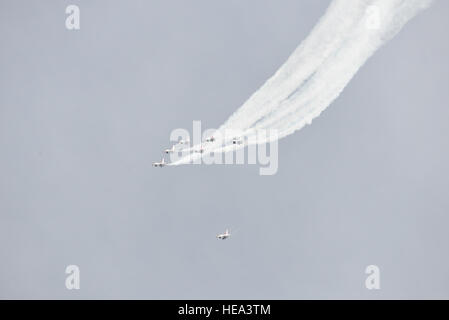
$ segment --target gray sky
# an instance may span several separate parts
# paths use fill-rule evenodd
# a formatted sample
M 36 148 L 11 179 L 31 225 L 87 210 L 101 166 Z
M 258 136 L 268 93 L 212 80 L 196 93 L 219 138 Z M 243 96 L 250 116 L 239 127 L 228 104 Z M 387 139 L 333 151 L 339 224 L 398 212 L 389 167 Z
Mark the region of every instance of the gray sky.
M 175 128 L 191 129 L 192 120 L 201 120 L 205 128 L 218 127 L 281 65 L 320 18 L 329 2 L 312 0 L 254 1 L 48 1 L 0 0 L 0 298 L 170 298 L 205 299 L 228 298 L 319 299 L 338 298 L 449 298 L 449 207 L 448 80 L 449 47 L 445 34 L 449 27 L 449 1 L 440 1 L 411 21 L 394 40 L 377 52 L 353 79 L 340 97 L 310 126 L 279 142 L 279 173 L 261 177 L 256 165 L 226 166 L 182 166 L 155 170 L 151 165 L 169 145 L 169 133 Z M 81 6 L 81 31 L 68 31 L 65 27 L 65 7 L 71 3 Z M 368 290 L 364 287 L 366 265 L 377 264 L 381 271 L 381 290 Z M 81 268 L 81 290 L 65 289 L 65 267 L 73 263 Z M 217 241 L 214 235 L 229 226 L 234 236 L 228 241 Z

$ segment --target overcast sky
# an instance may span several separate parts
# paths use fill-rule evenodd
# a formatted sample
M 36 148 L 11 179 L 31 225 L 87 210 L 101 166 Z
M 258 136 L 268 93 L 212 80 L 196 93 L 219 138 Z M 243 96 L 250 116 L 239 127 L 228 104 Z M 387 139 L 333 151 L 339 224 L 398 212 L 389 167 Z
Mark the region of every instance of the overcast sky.
M 281 65 L 322 16 L 330 0 L 237 1 L 99 1 L 35 1 L 0 0 L 0 298 L 57 298 L 244 299 L 449 298 L 449 153 L 448 28 L 449 1 L 441 0 L 407 24 L 399 35 L 379 51 L 365 64 L 339 98 L 310 126 L 279 142 L 279 170 L 275 176 L 260 176 L 257 165 L 152 167 L 151 162 L 160 159 L 174 128 L 192 129 L 192 120 L 201 120 L 204 128 L 218 127 Z M 65 7 L 76 3 L 81 9 L 81 30 L 72 32 L 65 28 Z M 81 269 L 81 290 L 65 289 L 65 268 L 72 263 Z M 380 266 L 381 290 L 365 289 L 365 267 L 372 264 Z M 228 227 L 234 235 L 227 241 L 217 241 L 214 236 Z

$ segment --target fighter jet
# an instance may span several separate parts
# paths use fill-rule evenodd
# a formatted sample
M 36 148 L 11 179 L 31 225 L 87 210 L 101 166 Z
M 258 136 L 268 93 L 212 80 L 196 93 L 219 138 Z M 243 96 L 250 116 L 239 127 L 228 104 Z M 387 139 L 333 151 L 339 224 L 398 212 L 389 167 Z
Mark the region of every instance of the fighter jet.
M 163 157 L 161 161 L 162 162 L 153 162 L 153 166 L 156 167 L 161 167 L 161 168 L 165 166 L 167 163 L 165 163 L 165 159 Z
M 217 237 L 216 235 L 217 239 L 224 240 L 230 237 L 231 234 L 229 232 L 227 228 L 225 232 L 225 233 L 217 235 Z
M 189 139 L 183 140 L 184 139 L 180 139 L 177 143 L 177 144 L 186 145 L 184 144 L 189 144 L 190 140 L 189 142 Z
M 242 143 L 242 138 L 240 137 L 234 137 L 232 141 L 233 144 L 242 144 L 243 142 Z
M 166 154 L 173 153 L 175 149 L 175 147 L 173 144 L 172 148 L 168 149 L 167 149 L 164 151 Z
M 202 147 L 198 148 L 200 149 L 194 149 L 194 152 L 197 153 L 203 153 L 204 152 L 204 148 Z

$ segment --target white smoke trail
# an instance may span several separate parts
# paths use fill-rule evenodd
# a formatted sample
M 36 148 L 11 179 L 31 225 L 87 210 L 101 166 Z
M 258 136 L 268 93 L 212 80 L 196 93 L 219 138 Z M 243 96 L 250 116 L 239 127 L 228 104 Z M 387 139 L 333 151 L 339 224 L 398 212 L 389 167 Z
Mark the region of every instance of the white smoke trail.
M 313 30 L 275 74 L 238 109 L 218 130 L 224 132 L 229 129 L 242 131 L 246 137 L 253 138 L 257 129 L 276 129 L 280 138 L 291 134 L 308 124 L 334 101 L 368 58 L 385 43 L 396 35 L 409 20 L 432 3 L 432 0 L 334 0 Z M 245 147 L 245 144 L 234 146 L 225 145 L 230 141 L 220 141 L 206 146 L 205 151 L 223 152 Z M 189 163 L 192 159 L 185 156 L 171 165 Z M 194 158 L 202 157 L 199 153 Z

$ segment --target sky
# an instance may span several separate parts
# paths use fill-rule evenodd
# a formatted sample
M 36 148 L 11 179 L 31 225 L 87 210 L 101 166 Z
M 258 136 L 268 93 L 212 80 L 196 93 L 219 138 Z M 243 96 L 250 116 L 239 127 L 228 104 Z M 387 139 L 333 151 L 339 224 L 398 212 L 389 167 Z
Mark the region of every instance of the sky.
M 169 136 L 174 128 L 192 129 L 192 120 L 201 120 L 203 128 L 217 128 L 278 69 L 323 15 L 330 0 L 236 1 L 99 1 L 0 0 L 0 299 L 423 299 L 449 299 L 449 195 L 449 133 L 448 120 L 449 44 L 444 33 L 449 27 L 449 2 L 440 0 L 408 23 L 397 37 L 380 49 L 359 71 L 340 96 L 313 124 L 279 142 L 279 170 L 274 176 L 260 176 L 258 165 L 189 165 L 159 169 L 151 166 L 170 145 Z M 65 29 L 66 9 L 71 3 L 80 6 L 80 30 Z M 68 290 L 65 285 L 67 265 L 80 266 L 80 290 Z M 365 268 L 376 264 L 380 270 L 380 290 L 367 290 Z M 214 236 L 229 227 L 232 238 L 219 242 Z

